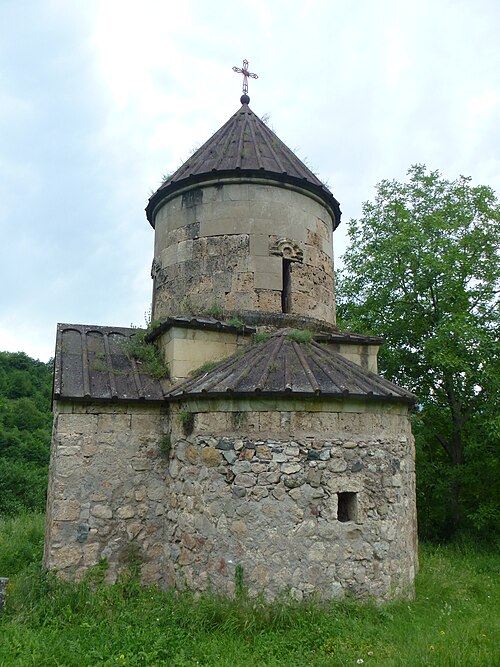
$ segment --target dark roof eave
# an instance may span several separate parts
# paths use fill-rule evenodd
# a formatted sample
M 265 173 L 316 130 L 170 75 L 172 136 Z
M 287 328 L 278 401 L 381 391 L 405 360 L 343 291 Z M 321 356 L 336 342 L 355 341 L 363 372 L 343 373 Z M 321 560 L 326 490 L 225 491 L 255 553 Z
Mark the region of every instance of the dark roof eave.
M 119 403 L 150 404 L 155 404 L 162 405 L 169 401 L 166 397 L 164 399 L 143 397 L 137 398 L 119 396 L 110 398 L 86 396 L 75 396 L 55 394 L 53 396 L 53 401 L 61 403 L 68 402 L 76 402 L 88 404 L 115 404 Z
M 339 331 L 335 332 L 319 333 L 314 335 L 314 340 L 319 343 L 326 342 L 354 344 L 360 344 L 381 345 L 386 341 L 382 336 L 378 336 L 359 334 Z
M 177 327 L 189 329 L 219 331 L 246 336 L 250 336 L 256 332 L 256 328 L 243 324 L 240 326 L 231 325 L 221 320 L 191 317 L 168 317 L 158 326 L 153 329 L 150 333 L 146 335 L 145 340 L 148 343 L 152 342 L 172 327 Z
M 237 169 L 239 170 L 213 171 L 201 174 L 194 174 L 178 181 L 165 183 L 151 196 L 145 210 L 147 218 L 154 229 L 154 216 L 158 205 L 166 198 L 187 187 L 215 180 L 222 181 L 232 178 L 251 179 L 262 178 L 289 184 L 307 190 L 322 199 L 332 210 L 334 218 L 333 225 L 334 231 L 340 223 L 341 215 L 340 204 L 326 187 L 321 187 L 305 179 L 289 175 L 285 172 L 281 173 L 259 169 Z
M 416 397 L 381 396 L 373 395 L 348 393 L 308 392 L 283 391 L 271 392 L 214 392 L 184 393 L 171 396 L 167 395 L 162 399 L 144 397 L 139 399 L 135 398 L 117 397 L 110 398 L 54 395 L 53 400 L 61 403 L 68 402 L 76 402 L 88 404 L 115 404 L 119 403 L 150 404 L 162 405 L 167 403 L 203 399 L 245 399 L 278 398 L 293 399 L 297 398 L 306 399 L 316 399 L 320 398 L 331 399 L 349 399 L 376 402 L 404 403 L 413 406 L 416 402 Z
M 166 402 L 176 402 L 203 399 L 237 399 L 283 398 L 288 399 L 303 398 L 316 399 L 320 398 L 331 399 L 348 399 L 377 402 L 403 403 L 412 406 L 416 403 L 417 397 L 413 395 L 406 396 L 365 394 L 360 394 L 345 392 L 303 392 L 290 390 L 292 391 L 285 391 L 237 392 L 233 391 L 219 392 L 188 392 L 172 395 L 167 394 L 165 398 Z

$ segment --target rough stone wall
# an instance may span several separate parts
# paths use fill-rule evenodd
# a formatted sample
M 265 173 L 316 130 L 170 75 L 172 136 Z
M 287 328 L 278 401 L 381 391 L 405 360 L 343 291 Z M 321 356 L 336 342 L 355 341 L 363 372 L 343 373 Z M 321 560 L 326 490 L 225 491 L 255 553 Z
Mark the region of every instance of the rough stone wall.
M 109 564 L 108 577 L 113 581 L 134 555 L 133 550 L 137 550 L 143 563 L 143 576 L 145 583 L 161 582 L 163 573 L 163 543 L 168 466 L 158 448 L 164 435 L 165 418 L 160 407 L 134 405 L 91 405 L 56 402 L 54 409 L 54 428 L 50 466 L 44 563 L 45 567 L 58 570 L 63 578 L 80 580 L 86 570 L 105 558 Z
M 48 501 L 44 564 L 69 579 L 80 579 L 88 568 L 105 558 L 109 566 L 108 580 L 113 581 L 136 554 L 141 560 L 143 582 L 196 590 L 213 589 L 229 593 L 234 592 L 236 567 L 240 565 L 251 594 L 262 592 L 269 598 L 288 588 L 298 599 L 314 591 L 328 598 L 350 594 L 383 600 L 412 594 L 414 574 L 417 566 L 414 447 L 405 407 L 387 404 L 359 404 L 353 401 L 253 400 L 191 401 L 183 405 L 171 405 L 168 415 L 163 407 L 136 404 L 104 405 L 56 403 Z
M 382 600 L 398 596 L 412 596 L 417 559 L 414 454 L 413 440 L 405 409 L 386 405 L 373 412 L 348 412 L 358 407 L 344 403 L 339 413 L 321 412 L 334 406 L 317 406 L 319 412 L 277 410 L 273 412 L 201 412 L 195 415 L 192 435 L 185 435 L 182 424 L 188 423 L 187 412 L 172 415 L 172 456 L 170 467 L 172 481 L 167 494 L 168 517 L 166 543 L 170 583 L 199 591 L 211 587 L 231 594 L 234 590 L 236 566 L 241 566 L 251 593 L 264 592 L 269 598 L 288 588 L 298 598 L 314 592 L 329 598 L 350 594 Z
M 284 187 L 252 183 L 227 183 L 202 187 L 177 195 L 161 208 L 155 218 L 155 250 L 152 273 L 154 281 L 153 302 L 153 317 L 177 315 L 187 312 L 204 312 L 217 306 L 228 312 L 257 311 L 282 313 L 283 259 L 289 260 L 291 300 L 289 313 L 321 319 L 329 324 L 335 324 L 332 233 L 332 220 L 327 210 L 308 193 Z

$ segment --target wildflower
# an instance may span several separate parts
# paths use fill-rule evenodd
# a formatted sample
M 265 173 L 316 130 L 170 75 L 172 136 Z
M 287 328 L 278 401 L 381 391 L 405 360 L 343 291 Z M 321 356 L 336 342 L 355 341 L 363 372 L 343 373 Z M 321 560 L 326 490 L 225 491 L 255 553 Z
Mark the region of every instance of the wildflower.
M 364 662 L 365 661 L 361 658 L 357 659 L 357 664 L 363 664 Z
M 369 656 L 373 656 L 374 654 L 374 652 L 372 651 L 368 651 L 367 654 Z
M 446 634 L 444 630 L 441 630 L 440 633 L 441 636 L 445 636 L 445 634 Z

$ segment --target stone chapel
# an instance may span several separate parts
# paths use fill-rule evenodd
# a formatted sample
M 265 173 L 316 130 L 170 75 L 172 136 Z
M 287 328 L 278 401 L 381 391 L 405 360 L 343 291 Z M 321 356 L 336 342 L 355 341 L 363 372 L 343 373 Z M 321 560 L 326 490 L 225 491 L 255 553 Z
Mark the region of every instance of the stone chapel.
M 130 560 L 131 548 L 140 560 L 142 581 L 160 586 L 234 593 L 237 572 L 252 594 L 263 593 L 269 600 L 287 589 L 297 599 L 314 593 L 329 599 L 347 594 L 381 600 L 412 595 L 417 558 L 414 442 L 408 417 L 416 397 L 377 375 L 377 351 L 382 339 L 338 331 L 336 327 L 332 236 L 341 219 L 338 200 L 252 110 L 245 90 L 239 110 L 151 196 L 145 212 L 154 232 L 152 326 L 146 333 L 130 328 L 59 323 L 57 331 L 53 401 L 54 422 L 48 494 L 44 565 L 69 580 L 80 580 L 89 568 L 106 561 L 108 581 L 114 581 Z M 169 376 L 158 380 L 130 343 L 139 338 L 168 364 Z

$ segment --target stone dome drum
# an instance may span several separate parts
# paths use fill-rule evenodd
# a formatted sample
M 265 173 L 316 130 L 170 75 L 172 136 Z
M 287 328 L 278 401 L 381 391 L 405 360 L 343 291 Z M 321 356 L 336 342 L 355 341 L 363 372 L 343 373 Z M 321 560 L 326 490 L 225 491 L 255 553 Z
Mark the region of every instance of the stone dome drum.
M 245 104 L 153 194 L 146 209 L 147 216 L 155 231 L 155 245 L 153 265 L 153 315 L 155 319 L 185 312 L 198 314 L 212 310 L 228 313 L 270 313 L 310 318 L 331 325 L 335 325 L 332 233 L 340 222 L 340 207 L 334 196 L 279 138 Z

